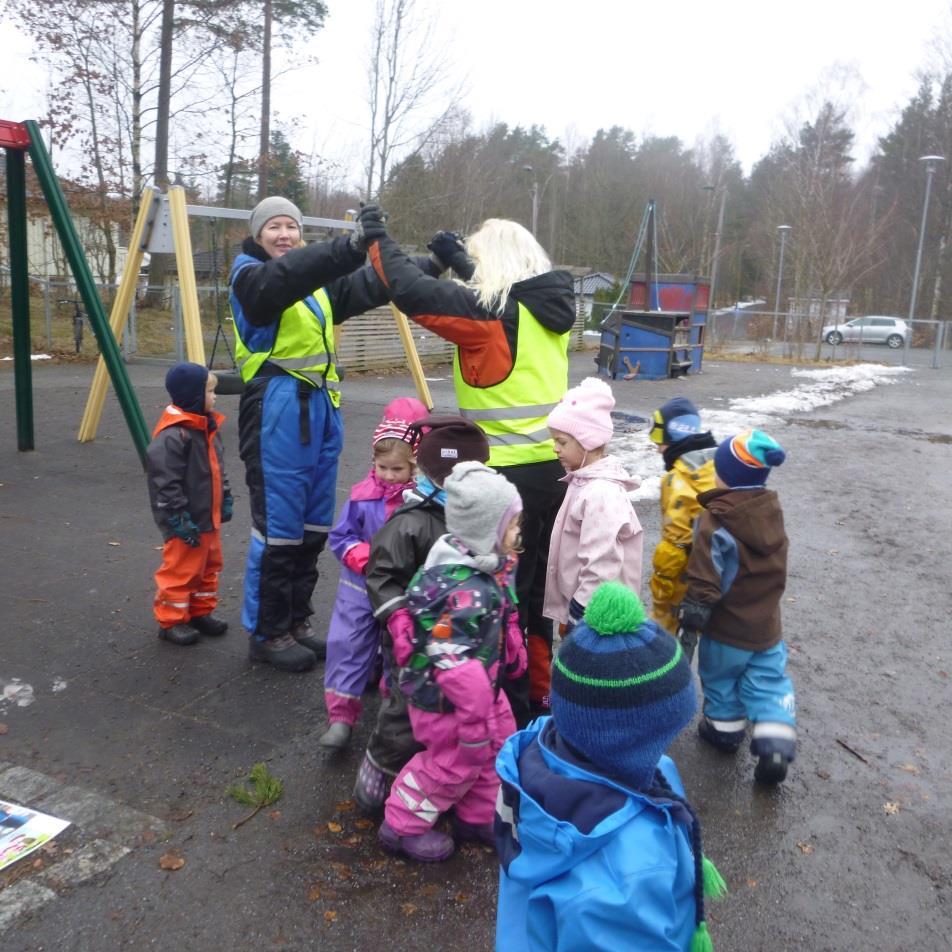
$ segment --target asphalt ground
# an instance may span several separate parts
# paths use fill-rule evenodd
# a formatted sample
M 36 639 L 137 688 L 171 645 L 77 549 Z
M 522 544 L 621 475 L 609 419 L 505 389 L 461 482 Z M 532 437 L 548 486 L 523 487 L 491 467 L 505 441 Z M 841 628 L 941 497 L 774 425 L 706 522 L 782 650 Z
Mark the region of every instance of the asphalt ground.
M 320 668 L 299 676 L 250 665 L 238 618 L 249 521 L 237 444 L 237 397 L 220 397 L 227 461 L 237 497 L 235 519 L 224 527 L 220 612 L 233 626 L 224 638 L 180 649 L 157 640 L 150 609 L 160 540 L 149 513 L 144 476 L 114 396 L 110 395 L 96 442 L 75 441 L 93 371 L 89 364 L 34 366 L 36 450 L 17 453 L 12 368 L 0 370 L 0 511 L 3 617 L 0 627 L 0 796 L 74 821 L 72 826 L 41 851 L 0 873 L 0 940 L 5 950 L 206 949 L 490 949 L 493 943 L 497 866 L 488 848 L 465 847 L 447 864 L 423 868 L 381 853 L 373 827 L 355 813 L 350 791 L 377 700 L 372 695 L 350 752 L 337 764 L 322 763 L 315 742 L 326 725 Z M 952 781 L 949 698 L 952 537 L 950 470 L 952 371 L 923 368 L 823 409 L 788 416 L 772 430 L 788 450 L 788 461 L 770 480 L 783 499 L 791 545 L 784 622 L 798 698 L 800 749 L 788 781 L 775 791 L 756 787 L 750 755 L 724 756 L 704 747 L 689 727 L 671 748 L 703 825 L 704 847 L 729 883 L 730 896 L 707 908 L 717 952 L 740 950 L 948 950 L 952 921 L 949 857 Z M 645 417 L 671 395 L 687 394 L 700 405 L 791 388 L 790 367 L 708 360 L 704 373 L 684 380 L 615 382 L 618 410 Z M 387 399 L 414 391 L 408 374 L 350 376 L 344 383 L 345 448 L 341 463 L 338 499 L 367 471 L 370 434 Z M 284 782 L 283 797 L 238 827 L 250 811 L 225 794 L 258 761 Z M 132 380 L 150 425 L 165 405 L 164 367 L 131 366 Z M 325 553 L 315 601 L 317 626 L 326 627 L 336 586 L 336 562 Z M 449 368 L 428 373 L 438 409 L 453 408 Z M 648 557 L 658 538 L 659 514 L 656 502 L 639 504 Z M 591 372 L 591 353 L 572 355 L 572 383 Z

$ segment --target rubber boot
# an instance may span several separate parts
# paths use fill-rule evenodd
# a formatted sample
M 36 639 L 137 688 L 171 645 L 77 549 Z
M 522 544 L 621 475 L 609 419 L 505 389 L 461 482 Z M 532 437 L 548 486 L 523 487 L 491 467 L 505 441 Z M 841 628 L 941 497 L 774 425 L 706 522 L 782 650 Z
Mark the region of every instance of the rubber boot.
M 183 624 L 179 624 L 167 628 L 159 627 L 158 634 L 159 638 L 173 644 L 180 646 L 186 646 L 195 644 L 198 640 L 198 634 L 189 627 Z
M 384 849 L 396 853 L 401 853 L 411 859 L 421 862 L 441 862 L 450 858 L 456 850 L 452 837 L 432 829 L 418 835 L 401 836 L 384 820 L 378 832 L 378 838 Z
M 326 659 L 327 644 L 326 637 L 318 636 L 307 619 L 292 626 L 290 634 L 297 643 L 313 653 L 317 661 Z
M 228 629 L 228 623 L 222 619 L 216 617 L 212 614 L 208 614 L 203 616 L 193 617 L 189 623 L 190 627 L 194 629 L 204 636 L 218 637 L 225 634 Z
M 706 716 L 702 716 L 698 724 L 698 735 L 702 740 L 721 751 L 730 754 L 736 753 L 746 736 L 746 732 L 744 730 L 728 733 L 717 730 Z
M 779 784 L 785 780 L 787 774 L 788 764 L 787 758 L 781 753 L 775 752 L 760 756 L 755 769 L 754 777 L 757 782 L 769 785 Z
M 390 779 L 384 772 L 375 766 L 366 753 L 360 765 L 354 791 L 354 798 L 361 813 L 366 816 L 376 816 L 382 809 L 389 791 Z
M 492 821 L 482 824 L 476 824 L 461 820 L 454 816 L 453 823 L 453 833 L 455 840 L 463 842 L 478 842 L 495 847 L 494 823 Z
M 309 670 L 315 666 L 317 659 L 313 653 L 288 634 L 277 639 L 261 640 L 251 637 L 248 657 L 252 661 L 268 663 L 280 670 L 295 672 L 301 672 Z
M 328 729 L 318 738 L 318 745 L 327 754 L 344 750 L 348 746 L 352 733 L 352 726 L 342 721 L 336 721 L 331 723 Z

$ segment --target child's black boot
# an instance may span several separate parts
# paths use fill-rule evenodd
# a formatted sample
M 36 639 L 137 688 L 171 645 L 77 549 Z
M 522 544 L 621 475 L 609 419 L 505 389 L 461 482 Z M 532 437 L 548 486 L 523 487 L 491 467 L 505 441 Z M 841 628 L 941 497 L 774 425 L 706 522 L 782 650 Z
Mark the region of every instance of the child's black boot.
M 173 644 L 180 646 L 186 646 L 195 644 L 198 640 L 198 633 L 183 623 L 169 627 L 159 627 L 158 634 L 159 638 Z

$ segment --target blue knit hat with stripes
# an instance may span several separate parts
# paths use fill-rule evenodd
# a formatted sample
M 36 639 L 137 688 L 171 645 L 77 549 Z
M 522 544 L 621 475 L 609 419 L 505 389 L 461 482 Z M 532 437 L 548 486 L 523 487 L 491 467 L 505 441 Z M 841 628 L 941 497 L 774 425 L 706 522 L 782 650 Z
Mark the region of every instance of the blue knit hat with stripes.
M 692 719 L 697 705 L 692 675 L 678 641 L 645 617 L 645 609 L 635 593 L 619 582 L 601 584 L 591 597 L 583 619 L 562 645 L 552 667 L 551 708 L 557 732 L 571 747 L 611 777 L 639 790 L 652 784 L 658 761 L 676 736 Z

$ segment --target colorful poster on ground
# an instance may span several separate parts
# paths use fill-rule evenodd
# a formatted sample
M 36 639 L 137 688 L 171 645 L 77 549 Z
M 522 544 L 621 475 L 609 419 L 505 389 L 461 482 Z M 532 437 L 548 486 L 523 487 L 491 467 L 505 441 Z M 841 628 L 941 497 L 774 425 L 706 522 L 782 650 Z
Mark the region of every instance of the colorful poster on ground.
M 70 825 L 69 821 L 59 819 L 0 799 L 0 871 L 16 861 L 32 852 Z

